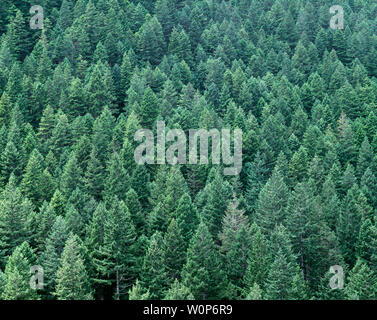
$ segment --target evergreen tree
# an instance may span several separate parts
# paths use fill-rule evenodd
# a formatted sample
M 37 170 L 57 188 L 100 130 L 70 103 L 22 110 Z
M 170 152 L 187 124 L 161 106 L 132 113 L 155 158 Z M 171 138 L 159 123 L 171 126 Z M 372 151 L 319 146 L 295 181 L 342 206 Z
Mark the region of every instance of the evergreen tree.
M 27 231 L 27 224 L 26 222 L 28 217 L 33 211 L 33 206 L 29 199 L 23 197 L 20 191 L 16 186 L 15 176 L 12 175 L 0 198 L 0 250 L 2 259 L 0 260 L 4 267 L 7 257 L 11 254 L 14 249 L 29 238 L 29 235 Z
M 51 106 L 48 106 L 44 109 L 41 120 L 39 125 L 38 136 L 42 144 L 43 144 L 49 140 L 52 136 L 52 132 L 54 127 L 55 127 L 56 121 L 54 111 Z
M 245 271 L 244 282 L 244 287 L 247 289 L 256 286 L 261 287 L 264 285 L 267 275 L 270 262 L 268 251 L 269 248 L 267 240 L 263 234 L 260 228 L 254 222 L 250 228 L 250 233 L 252 238 L 251 241 L 249 257 L 247 263 L 247 267 Z
M 91 152 L 88 167 L 84 179 L 85 183 L 85 187 L 89 194 L 95 198 L 93 199 L 100 200 L 104 189 L 104 169 L 99 159 L 99 156 L 94 148 L 93 148 Z
M 58 300 L 89 300 L 93 298 L 89 284 L 89 279 L 81 251 L 81 240 L 75 235 L 71 234 L 67 239 L 60 261 L 60 265 L 56 275 L 56 287 L 55 294 Z
M 250 289 L 250 290 L 246 298 L 246 300 L 262 300 L 263 294 L 263 293 L 258 284 L 255 283 Z
M 22 162 L 22 155 L 19 149 L 15 145 L 12 141 L 9 141 L 1 154 L 0 158 L 1 162 L 1 180 L 3 185 L 5 185 L 12 174 L 18 177 L 20 175 Z
M 76 157 L 73 153 L 69 159 L 65 166 L 64 166 L 60 181 L 60 189 L 64 197 L 68 200 L 72 193 L 76 188 L 80 188 L 82 185 L 82 179 L 81 177 L 82 173 Z
M 138 280 L 136 282 L 129 291 L 128 293 L 129 295 L 129 300 L 148 300 L 150 296 L 149 291 L 145 291 L 141 285 L 140 284 Z
M 377 256 L 375 250 L 375 245 L 377 238 L 377 229 L 369 217 L 363 219 L 361 225 L 358 240 L 356 245 L 356 249 L 357 257 L 361 259 L 362 261 L 367 263 L 370 268 L 375 272 L 376 268 L 376 260 Z
M 308 247 L 311 228 L 312 219 L 310 219 L 311 212 L 313 211 L 312 206 L 313 200 L 311 196 L 311 191 L 306 183 L 297 184 L 288 201 L 287 214 L 287 223 L 288 229 L 293 236 L 292 239 L 292 243 L 294 250 L 298 255 L 302 271 L 308 263 L 306 260 L 308 256 L 312 253 Z
M 150 18 L 143 24 L 140 29 L 136 34 L 138 52 L 143 61 L 149 61 L 152 65 L 156 65 L 160 62 L 166 45 L 165 44 L 163 32 L 160 22 L 158 21 L 156 17 Z
M 114 112 L 118 110 L 114 109 L 113 101 L 114 103 L 113 86 L 114 86 L 111 74 L 110 68 L 100 61 L 94 66 L 94 67 L 86 87 L 84 90 L 87 92 L 88 101 L 90 106 L 90 112 L 94 117 L 98 117 L 102 111 L 105 106 Z
M 120 157 L 117 153 L 113 153 L 106 167 L 107 173 L 107 177 L 105 178 L 104 185 L 103 198 L 110 201 L 115 196 L 120 199 L 124 199 L 127 193 L 129 186 L 129 179 L 130 181 L 129 175 L 122 162 Z
M 137 166 L 135 170 L 133 172 L 131 179 L 131 187 L 134 189 L 138 196 L 139 201 L 143 208 L 149 207 L 148 206 L 148 200 L 150 192 L 150 185 L 149 187 L 150 179 L 150 175 L 145 166 Z
M 164 298 L 164 300 L 194 300 L 194 298 L 190 291 L 187 287 L 182 284 L 176 279 L 167 292 Z
M 31 227 L 28 231 L 32 235 L 30 242 L 36 248 L 37 252 L 41 252 L 45 245 L 46 240 L 46 236 L 50 231 L 54 223 L 56 218 L 56 214 L 52 207 L 45 201 L 44 201 L 40 208 L 39 212 L 29 215 L 28 220 Z
M 376 298 L 376 277 L 374 273 L 370 269 L 365 262 L 358 259 L 355 265 L 351 271 L 345 289 L 346 294 L 348 299 L 357 300 L 367 300 Z
M 126 194 L 125 203 L 130 213 L 131 217 L 132 220 L 135 227 L 135 231 L 139 234 L 141 234 L 145 231 L 146 219 L 142 208 L 137 195 L 134 189 L 130 188 Z
M 255 220 L 256 223 L 261 226 L 262 230 L 267 232 L 273 230 L 276 226 L 285 221 L 286 216 L 286 212 L 288 193 L 288 189 L 284 182 L 283 178 L 280 172 L 274 171 L 271 177 L 267 182 L 259 194 L 258 199 Z
M 105 222 L 104 237 L 103 247 L 99 249 L 102 255 L 101 259 L 96 260 L 100 273 L 104 275 L 104 278 L 108 278 L 110 282 L 115 285 L 115 299 L 119 300 L 121 296 L 126 293 L 125 289 L 131 286 L 132 281 L 136 274 L 136 259 L 135 254 L 136 234 L 134 226 L 129 212 L 123 201 L 119 201 L 116 197 L 114 203 Z
M 182 270 L 182 275 L 183 283 L 192 293 L 195 299 L 199 299 L 203 300 L 210 299 L 217 299 L 222 297 L 222 291 L 224 283 L 221 260 L 207 226 L 202 221 L 192 239 L 191 239 L 187 254 L 187 261 Z
M 180 272 L 184 264 L 186 259 L 184 237 L 183 239 L 182 233 L 175 219 L 172 219 L 170 223 L 164 236 L 164 241 L 163 245 L 164 253 L 164 264 L 166 268 L 167 275 L 169 279 L 180 279 Z
M 43 159 L 42 155 L 37 151 L 39 150 L 34 149 L 30 156 L 28 163 L 26 167 L 20 187 L 22 192 L 38 207 L 41 205 L 46 196 L 45 191 L 47 189 L 42 186 L 47 182 L 43 173 Z
M 230 184 L 226 181 L 224 181 L 218 170 L 216 171 L 213 180 L 204 191 L 206 192 L 207 200 L 205 205 L 200 214 L 200 216 L 207 225 L 209 230 L 211 233 L 213 238 L 216 240 L 221 229 L 221 221 L 229 203 L 231 199 L 232 193 Z
M 150 87 L 148 87 L 145 91 L 140 109 L 140 114 L 141 124 L 143 128 L 152 129 L 152 126 L 159 113 L 159 104 L 156 96 Z
M 17 9 L 15 13 L 16 13 L 14 17 L 12 17 L 8 26 L 7 35 L 11 50 L 12 54 L 16 59 L 23 60 L 29 52 L 31 43 L 31 39 L 29 31 L 27 24 L 27 19 L 25 19 L 21 11 Z
M 1 0 L 0 8 L 0 298 L 7 299 L 253 299 L 330 299 L 375 299 L 377 183 L 377 114 L 375 109 L 377 93 L 377 39 L 375 35 L 375 4 L 370 1 L 342 1 L 346 19 L 344 29 L 330 30 L 329 23 L 332 16 L 326 1 L 272 0 L 207 1 L 161 0 L 156 1 L 96 0 L 42 0 L 38 2 Z M 146 128 L 156 135 L 155 124 L 161 120 L 166 122 L 166 129 L 182 129 L 188 138 L 190 128 L 242 130 L 242 171 L 236 176 L 223 175 L 223 164 L 139 165 L 135 162 L 135 132 Z M 45 289 L 31 292 L 26 286 L 31 276 L 25 262 L 44 267 Z M 329 266 L 342 265 L 346 277 L 344 290 L 332 290 L 328 282 L 334 276 Z M 44 10 L 44 30 L 32 30 L 31 24 L 37 13 L 29 13 L 31 5 L 41 5 Z M 209 161 L 217 158 L 209 151 Z M 234 145 L 232 136 L 230 146 L 232 155 Z
M 164 295 L 166 291 L 171 280 L 169 279 L 164 262 L 163 237 L 162 239 L 161 233 L 157 232 L 151 237 L 149 247 L 144 258 L 144 260 L 141 272 L 141 279 L 143 287 L 149 288 L 150 294 L 150 299 L 161 299 Z
M 27 242 L 23 242 L 21 245 L 17 246 L 12 254 L 9 258 L 6 265 L 4 275 L 5 281 L 5 285 L 2 290 L 1 298 L 5 300 L 34 300 L 38 299 L 37 293 L 31 288 L 30 283 L 30 268 L 35 262 L 35 258 L 34 254 L 32 250 Z
M 108 286 L 108 280 L 104 279 L 102 269 L 101 258 L 103 258 L 102 247 L 104 246 L 105 232 L 105 227 L 108 214 L 106 207 L 102 201 L 97 206 L 94 212 L 91 220 L 87 226 L 85 241 L 85 245 L 89 253 L 89 275 L 94 286 L 97 294 L 103 299 L 104 291 L 104 286 Z
M 305 281 L 297 265 L 293 265 L 287 258 L 283 252 L 283 251 L 280 247 L 273 262 L 270 267 L 266 281 L 265 298 L 268 299 L 280 300 L 297 299 L 306 299 L 306 288 Z
M 47 237 L 45 246 L 44 250 L 39 258 L 39 264 L 43 267 L 44 273 L 44 289 L 49 295 L 53 294 L 56 283 L 56 273 L 59 267 L 61 257 L 64 247 L 69 235 L 69 231 L 64 218 L 57 216 L 55 221 L 50 230 Z
M 189 242 L 196 230 L 199 222 L 198 219 L 197 211 L 191 200 L 189 193 L 185 193 L 179 200 L 177 208 L 175 212 L 176 219 L 180 230 L 181 230 L 181 234 L 184 240 L 184 247 L 187 248 Z
M 221 243 L 221 247 L 220 249 L 224 256 L 225 264 L 225 268 L 227 271 L 227 278 L 236 287 L 241 288 L 243 279 L 247 270 L 248 260 L 250 256 L 250 248 L 252 244 L 252 238 L 250 232 L 249 220 L 247 216 L 245 216 L 243 211 L 237 208 L 238 204 L 237 199 L 234 199 L 232 204 L 231 202 L 228 207 L 222 223 L 222 231 L 219 236 Z
M 365 138 L 362 144 L 360 149 L 359 154 L 357 165 L 357 177 L 360 179 L 363 175 L 365 171 L 369 166 L 373 165 L 373 152 L 367 138 Z
M 352 265 L 355 261 L 355 247 L 359 233 L 360 229 L 361 219 L 361 213 L 357 207 L 357 203 L 359 195 L 359 188 L 355 184 L 348 192 L 343 202 L 342 210 L 339 219 L 337 226 L 337 233 L 339 241 L 343 256 L 346 262 Z

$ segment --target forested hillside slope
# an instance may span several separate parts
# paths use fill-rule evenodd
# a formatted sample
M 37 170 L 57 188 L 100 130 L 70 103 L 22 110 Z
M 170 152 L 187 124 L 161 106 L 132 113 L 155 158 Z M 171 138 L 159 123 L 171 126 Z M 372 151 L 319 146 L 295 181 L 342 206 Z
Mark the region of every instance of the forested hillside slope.
M 255 0 L 0 0 L 0 299 L 377 299 L 377 4 L 375 0 Z M 165 121 L 167 128 L 192 129 L 241 129 L 243 133 L 243 166 L 240 175 L 225 176 L 222 165 L 138 165 L 134 159 L 134 151 L 140 143 L 134 140 L 135 131 L 142 128 L 155 130 L 157 120 Z M 344 28 L 332 30 L 330 7 L 336 4 L 344 8 Z M 32 5 L 42 5 L 44 20 L 43 29 L 31 29 Z M 36 291 L 30 285 L 30 269 L 33 265 L 43 271 L 44 286 Z M 332 266 L 340 266 L 344 273 L 344 288 L 331 289 Z

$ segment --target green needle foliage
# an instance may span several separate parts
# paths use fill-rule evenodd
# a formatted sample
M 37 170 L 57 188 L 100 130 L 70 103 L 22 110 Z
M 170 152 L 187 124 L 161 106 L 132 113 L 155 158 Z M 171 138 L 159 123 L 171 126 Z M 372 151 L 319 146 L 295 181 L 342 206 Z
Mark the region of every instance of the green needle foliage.
M 41 0 L 38 4 L 44 8 L 44 30 L 30 29 L 30 0 L 0 0 L 0 299 L 123 300 L 170 299 L 290 299 L 377 299 L 377 42 L 375 23 L 376 4 L 374 0 L 344 0 L 340 3 L 345 13 L 343 29 L 332 29 L 330 25 L 332 1 L 268 0 L 219 0 Z M 230 129 L 232 152 L 234 144 L 233 130 L 242 129 L 242 170 L 236 177 L 223 175 L 226 164 L 213 164 L 213 136 L 208 141 L 209 164 L 137 164 L 134 157 L 135 150 L 143 141 L 135 141 L 135 133 L 141 129 L 150 129 L 154 138 L 153 155 L 158 155 L 157 121 L 164 121 L 167 129 L 182 129 L 188 140 L 191 129 Z M 29 285 L 32 265 L 42 266 L 44 274 L 44 289 L 32 290 Z M 345 289 L 332 289 L 329 284 L 336 276 L 330 268 L 337 265 L 343 268 Z M 175 142 L 165 136 L 165 151 Z

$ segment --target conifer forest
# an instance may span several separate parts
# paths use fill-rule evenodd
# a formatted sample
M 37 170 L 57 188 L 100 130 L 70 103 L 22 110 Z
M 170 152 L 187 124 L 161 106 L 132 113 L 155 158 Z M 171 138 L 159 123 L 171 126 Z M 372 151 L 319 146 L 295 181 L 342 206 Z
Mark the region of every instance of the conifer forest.
M 372 0 L 136 0 L 0 0 L 0 300 L 377 300 L 377 2 Z M 194 130 L 211 133 L 193 144 L 202 147 L 196 161 L 189 160 L 188 136 Z M 239 150 L 241 163 L 234 174 L 226 174 L 234 159 Z M 222 132 L 222 161 L 218 161 L 216 132 Z M 230 158 L 225 155 L 226 144 L 230 149 Z M 242 132 L 242 141 L 236 138 L 236 132 Z M 185 147 L 176 140 L 188 142 Z

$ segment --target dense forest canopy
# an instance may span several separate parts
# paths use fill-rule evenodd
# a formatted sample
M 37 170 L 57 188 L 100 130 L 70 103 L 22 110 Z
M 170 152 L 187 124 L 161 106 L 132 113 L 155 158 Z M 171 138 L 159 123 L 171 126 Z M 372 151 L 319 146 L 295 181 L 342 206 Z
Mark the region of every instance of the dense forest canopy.
M 377 2 L 372 0 L 241 0 L 0 0 L 0 299 L 377 299 Z M 222 165 L 137 165 L 134 159 L 135 132 L 143 127 L 153 130 L 160 119 L 171 129 L 241 129 L 243 133 L 243 168 L 238 176 L 224 176 Z M 336 4 L 344 9 L 344 29 L 330 29 L 330 8 Z M 32 29 L 30 7 L 40 5 L 43 9 L 43 29 Z M 344 289 L 331 289 L 332 266 L 340 266 L 344 273 Z M 30 286 L 31 266 L 43 268 L 43 285 L 35 289 Z

